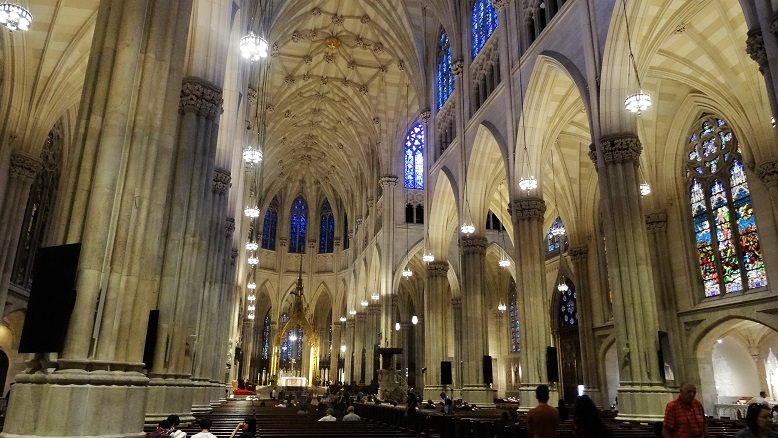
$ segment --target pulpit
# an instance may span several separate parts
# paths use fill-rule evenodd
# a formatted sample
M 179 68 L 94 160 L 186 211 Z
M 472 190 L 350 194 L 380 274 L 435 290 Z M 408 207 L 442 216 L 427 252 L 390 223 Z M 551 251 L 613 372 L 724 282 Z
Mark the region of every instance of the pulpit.
M 379 397 L 384 400 L 392 399 L 399 402 L 405 401 L 408 389 L 407 384 L 400 371 L 396 370 L 394 366 L 393 356 L 397 354 L 403 354 L 403 348 L 376 348 L 375 352 L 381 357 L 381 369 L 378 370 Z

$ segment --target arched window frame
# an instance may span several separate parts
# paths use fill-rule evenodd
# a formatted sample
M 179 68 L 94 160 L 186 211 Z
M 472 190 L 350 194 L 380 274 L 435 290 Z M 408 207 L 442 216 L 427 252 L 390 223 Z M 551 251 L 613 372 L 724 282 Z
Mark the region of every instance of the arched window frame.
M 686 159 L 687 191 L 689 197 L 695 250 L 705 297 L 725 295 L 767 286 L 767 279 L 750 192 L 738 140 L 730 126 L 724 119 L 716 115 L 704 114 L 694 125 L 689 137 Z
M 423 124 L 417 121 L 409 130 L 404 143 L 404 152 L 403 156 L 404 162 L 404 186 L 409 189 L 424 190 L 424 150 L 426 138 Z
M 437 47 L 437 64 L 436 73 L 437 95 L 437 110 L 440 110 L 453 92 L 455 83 L 454 76 L 452 69 L 452 53 L 449 38 L 444 28 L 441 27 Z
M 263 249 L 274 250 L 276 249 L 276 241 L 278 217 L 278 208 L 279 202 L 277 197 L 274 197 L 270 203 L 264 217 L 263 230 L 261 246 Z
M 320 220 L 319 252 L 320 253 L 334 253 L 334 215 L 329 201 L 325 199 L 321 207 Z
M 308 215 L 308 205 L 303 196 L 299 194 L 292 203 L 290 222 L 289 241 L 288 245 L 289 249 L 289 253 L 305 253 Z
M 474 60 L 483 48 L 491 36 L 498 25 L 498 10 L 492 5 L 491 0 L 475 0 L 471 14 L 471 41 L 472 59 Z

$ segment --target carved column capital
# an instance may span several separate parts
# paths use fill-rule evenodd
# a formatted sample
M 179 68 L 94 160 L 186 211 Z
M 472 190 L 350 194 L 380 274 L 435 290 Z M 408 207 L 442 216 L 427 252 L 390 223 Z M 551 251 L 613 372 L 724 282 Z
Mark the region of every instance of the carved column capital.
M 380 185 L 383 187 L 391 187 L 396 186 L 398 180 L 397 176 L 391 175 L 385 175 L 381 177 L 380 181 Z
M 428 264 L 427 269 L 428 275 L 431 277 L 446 277 L 449 269 L 449 263 L 445 261 L 433 261 Z
M 238 257 L 238 250 L 233 248 L 231 251 L 230 258 L 231 256 L 231 266 L 236 266 L 236 262 Z
M 213 181 L 213 193 L 220 195 L 224 195 L 227 190 L 230 186 L 231 182 L 231 176 L 228 170 L 216 168 L 215 171 Z
M 180 95 L 179 112 L 183 113 L 188 112 L 192 112 L 210 119 L 218 117 L 222 112 L 222 91 L 216 86 L 199 78 L 189 77 L 183 80 L 182 85 L 182 89 Z
M 235 219 L 231 217 L 227 217 L 229 218 L 226 218 L 225 229 L 225 234 L 227 238 L 231 238 L 235 229 Z
M 510 0 L 491 0 L 491 3 L 493 7 L 499 10 L 501 10 L 505 8 L 510 4 Z
M 486 237 L 480 236 L 467 236 L 462 238 L 462 242 L 464 254 L 469 255 L 471 254 L 484 255 L 488 245 L 488 241 Z
M 767 56 L 764 44 L 764 38 L 761 30 L 755 29 L 748 32 L 746 42 L 746 53 L 758 64 L 760 73 L 763 73 L 768 64 Z M 771 26 L 771 27 L 772 28 L 775 24 L 775 20 Z
M 606 165 L 625 163 L 638 162 L 642 150 L 642 146 L 638 137 L 631 133 L 623 133 L 603 137 L 600 142 L 604 159 Z M 589 156 L 593 163 L 597 166 L 597 157 L 595 144 L 591 144 L 590 149 Z
M 764 184 L 769 187 L 773 187 L 778 185 L 778 161 L 772 161 L 759 164 L 756 168 L 755 171 L 757 175 Z
M 647 231 L 654 232 L 666 229 L 667 225 L 667 214 L 664 212 L 657 212 L 646 215 L 645 220 Z
M 431 119 L 431 110 L 427 108 L 421 112 L 420 117 L 423 123 L 428 124 L 430 119 Z
M 374 199 L 372 197 L 367 199 L 367 205 L 368 209 L 372 209 L 374 207 L 375 203 Z
M 588 256 L 588 247 L 585 245 L 581 245 L 577 246 L 569 247 L 568 254 L 573 261 L 586 260 Z
M 528 197 L 516 199 L 511 203 L 510 208 L 513 217 L 518 221 L 524 221 L 533 220 L 542 221 L 544 218 L 544 214 L 546 210 L 546 203 L 542 198 L 536 197 Z
M 463 59 L 459 59 L 452 62 L 452 73 L 456 76 L 460 76 L 463 74 L 464 68 L 464 61 Z
M 24 154 L 16 150 L 12 155 L 10 161 L 10 173 L 24 177 L 33 180 L 42 167 L 42 162 L 37 159 Z

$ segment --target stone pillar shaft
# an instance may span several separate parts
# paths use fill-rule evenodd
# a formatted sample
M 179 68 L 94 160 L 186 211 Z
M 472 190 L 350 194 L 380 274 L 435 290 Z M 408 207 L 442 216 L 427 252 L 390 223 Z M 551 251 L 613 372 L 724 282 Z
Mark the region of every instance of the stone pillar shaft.
M 355 326 L 356 320 L 351 319 L 346 322 L 346 339 L 344 343 L 347 347 L 344 354 L 345 360 L 345 370 L 344 383 L 350 384 L 352 380 L 356 380 L 356 376 L 354 370 L 357 358 L 354 339 Z
M 354 345 L 354 352 L 355 356 L 354 367 L 354 379 L 358 382 L 364 382 L 365 371 L 362 365 L 363 350 L 366 350 L 365 345 L 365 335 L 366 321 L 367 317 L 365 313 L 358 313 L 355 318 Z
M 608 271 L 613 294 L 614 331 L 620 369 L 619 418 L 659 419 L 663 416 L 664 406 L 670 397 L 666 392 L 659 374 L 657 354 L 658 348 L 657 330 L 658 324 L 655 290 L 651 270 L 646 231 L 641 211 L 637 165 L 642 148 L 639 139 L 631 133 L 603 137 L 597 145 L 591 147 L 590 155 L 596 166 L 600 183 L 603 222 L 607 247 L 615 249 L 608 252 Z
M 599 380 L 599 366 L 593 333 L 593 311 L 594 303 L 588 269 L 588 248 L 585 244 L 569 248 L 569 254 L 573 264 L 577 278 L 576 284 L 578 323 L 579 327 L 583 378 L 586 394 L 600 407 L 603 402 Z
M 343 343 L 341 339 L 341 333 L 343 324 L 339 322 L 333 322 L 332 327 L 332 344 L 330 360 L 330 381 L 337 382 L 340 378 L 338 371 L 338 360 L 342 353 L 341 350 L 341 346 Z
M 421 321 L 417 326 L 417 333 L 426 338 L 424 344 L 424 366 L 427 370 L 424 380 L 424 399 L 432 399 L 439 395 L 441 388 L 440 362 L 446 360 L 444 324 L 445 310 L 449 300 L 449 284 L 447 276 L 450 264 L 446 261 L 437 260 L 428 264 L 427 271 L 429 290 L 425 298 L 424 321 L 424 331 L 419 331 Z M 417 373 L 421 377 L 419 366 L 417 366 Z
M 390 297 L 393 296 L 393 271 L 394 261 L 392 257 L 395 240 L 395 187 L 397 183 L 397 176 L 391 175 L 384 175 L 380 180 L 380 184 L 382 191 L 382 235 L 383 239 L 382 247 L 387 248 L 386 255 L 383 260 L 382 258 L 380 279 L 381 291 L 381 303 L 382 309 L 380 317 L 379 330 L 382 334 L 383 339 L 381 341 L 381 346 L 390 346 L 392 337 L 392 319 L 393 311 Z

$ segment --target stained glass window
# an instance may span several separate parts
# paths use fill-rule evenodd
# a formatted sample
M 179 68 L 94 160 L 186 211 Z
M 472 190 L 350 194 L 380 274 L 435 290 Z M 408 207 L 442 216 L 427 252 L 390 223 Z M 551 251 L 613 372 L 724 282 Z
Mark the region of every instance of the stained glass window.
M 405 174 L 405 188 L 416 189 L 424 189 L 424 161 L 423 152 L 425 141 L 425 135 L 422 123 L 416 123 L 410 130 L 405 140 L 404 152 Z
M 269 359 L 271 337 L 272 335 L 271 331 L 270 308 L 265 316 L 264 323 L 263 332 L 262 355 L 262 359 Z
M 454 75 L 452 71 L 452 54 L 449 39 L 444 29 L 442 27 L 438 41 L 437 54 L 437 81 L 437 109 L 440 110 L 454 90 Z
M 557 217 L 548 230 L 546 238 L 547 251 L 547 255 L 552 257 L 567 249 L 568 244 L 567 235 L 563 233 L 560 234 L 560 231 L 564 231 L 564 225 L 560 217 Z
M 766 286 L 767 281 L 750 194 L 738 142 L 729 125 L 720 117 L 705 114 L 695 125 L 690 137 L 688 157 L 686 172 L 689 179 L 689 196 L 698 258 L 705 295 L 709 297 Z
M 516 287 L 515 281 L 511 278 L 509 285 L 509 318 L 510 340 L 510 352 L 520 352 L 520 343 L 519 322 L 517 298 Z
M 319 253 L 334 253 L 334 216 L 329 201 L 325 199 L 321 209 L 320 232 Z
M 497 9 L 493 7 L 490 0 L 476 0 L 471 15 L 472 37 L 472 56 L 474 60 L 498 25 L 498 13 Z
M 348 219 L 347 214 L 344 214 L 344 219 L 343 240 L 343 248 L 344 250 L 349 248 L 350 247 L 350 243 L 348 225 Z
M 291 210 L 289 244 L 289 253 L 305 253 L 306 237 L 306 231 L 308 211 L 307 203 L 301 194 L 293 202 Z
M 277 197 L 274 197 L 269 206 L 265 214 L 261 246 L 264 249 L 275 250 L 276 244 L 276 236 L 278 216 L 278 205 L 279 203 Z
M 560 328 L 568 328 L 577 326 L 578 322 L 577 307 L 577 293 L 574 284 L 566 279 L 561 280 L 569 287 L 564 292 L 560 291 L 561 294 L 559 302 L 560 309 L 559 310 L 559 322 Z

